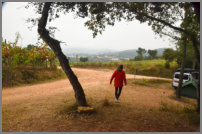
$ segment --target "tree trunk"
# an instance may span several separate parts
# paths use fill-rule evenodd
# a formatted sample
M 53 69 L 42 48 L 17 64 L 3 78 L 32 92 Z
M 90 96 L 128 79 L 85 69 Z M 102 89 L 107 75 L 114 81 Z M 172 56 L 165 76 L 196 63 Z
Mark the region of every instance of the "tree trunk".
M 179 84 L 177 90 L 177 98 L 180 98 L 181 97 L 181 93 L 183 81 L 184 71 L 185 64 L 186 54 L 186 42 L 185 40 L 183 47 L 183 57 L 181 66 L 180 77 Z
M 200 113 L 200 67 L 199 69 L 199 80 L 198 78 L 199 82 L 198 80 L 197 93 L 197 108 L 196 109 L 197 113 L 201 114 Z
M 44 5 L 41 18 L 40 19 L 38 25 L 38 32 L 41 38 L 48 44 L 55 54 L 56 56 L 59 60 L 61 66 L 64 71 L 70 82 L 73 87 L 75 93 L 75 97 L 78 105 L 81 106 L 87 106 L 87 104 L 85 96 L 83 89 L 78 80 L 76 76 L 69 65 L 69 62 L 65 55 L 63 53 L 60 46 L 60 42 L 57 40 L 51 37 L 50 38 L 49 31 L 44 27 L 46 27 L 48 16 L 48 12 L 50 8 L 51 4 L 51 2 L 46 2 Z
M 199 72 L 199 76 L 198 80 L 199 80 L 197 88 L 197 107 L 196 111 L 199 113 L 200 113 L 200 52 L 198 47 L 197 46 L 198 43 L 197 42 L 195 37 L 193 35 L 192 37 L 192 43 L 194 48 L 196 61 L 197 61 L 197 64 L 199 67 L 197 70 Z

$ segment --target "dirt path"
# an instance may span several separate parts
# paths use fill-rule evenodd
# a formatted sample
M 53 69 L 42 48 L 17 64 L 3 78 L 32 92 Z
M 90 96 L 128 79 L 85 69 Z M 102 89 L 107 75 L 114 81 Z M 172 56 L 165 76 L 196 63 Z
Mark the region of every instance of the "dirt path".
M 10 103 L 10 102 L 18 100 L 25 100 L 30 98 L 37 98 L 37 97 L 53 95 L 57 93 L 63 93 L 68 91 L 72 91 L 72 88 L 68 80 L 66 79 L 62 79 L 64 80 L 59 80 L 54 82 L 39 84 L 28 86 L 19 87 L 9 88 L 3 88 L 9 90 L 3 90 L 2 95 L 2 102 Z M 102 83 L 109 83 L 109 81 L 113 72 L 114 71 L 106 70 L 100 71 L 88 69 L 73 68 L 73 70 L 77 76 L 82 86 L 87 87 L 85 86 L 95 85 L 99 85 Z M 126 78 L 129 79 L 134 79 L 132 78 L 139 79 L 157 79 L 172 80 L 170 79 L 156 77 L 152 77 L 137 75 L 135 76 L 130 74 L 126 74 Z M 36 91 L 37 88 L 37 93 Z
M 178 101 L 172 100 L 168 97 L 173 94 L 173 90 L 170 90 L 170 87 L 166 86 L 157 88 L 153 88 L 142 86 L 128 84 L 124 89 L 121 96 L 121 103 L 117 104 L 114 101 L 114 89 L 113 85 L 109 85 L 109 81 L 113 71 L 107 70 L 102 70 L 102 71 L 86 69 L 73 68 L 73 70 L 78 77 L 79 80 L 84 89 L 88 103 L 98 111 L 91 115 L 80 115 L 69 113 L 68 110 L 75 103 L 74 94 L 72 87 L 67 79 L 57 81 L 48 83 L 39 84 L 27 86 L 3 89 L 2 92 L 2 124 L 3 132 L 7 131 L 10 132 L 21 132 L 25 131 L 38 132 L 42 131 L 51 132 L 61 131 L 66 132 L 85 132 L 89 131 L 94 132 L 98 131 L 109 132 L 117 132 L 122 131 L 129 132 L 142 131 L 146 132 L 155 131 L 195 131 L 196 127 L 192 125 L 190 125 L 187 119 L 177 115 L 166 112 L 161 112 L 158 110 L 161 105 L 162 101 L 180 107 L 184 106 L 185 104 Z M 150 79 L 155 77 L 135 76 L 136 79 L 141 78 Z M 127 78 L 133 79 L 134 75 L 127 74 Z M 174 119 L 172 122 L 169 120 Z

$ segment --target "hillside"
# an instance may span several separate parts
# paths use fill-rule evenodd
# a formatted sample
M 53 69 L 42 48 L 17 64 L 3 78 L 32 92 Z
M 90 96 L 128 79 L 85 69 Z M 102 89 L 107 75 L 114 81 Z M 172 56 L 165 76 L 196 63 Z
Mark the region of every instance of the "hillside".
M 100 55 L 104 55 L 113 56 L 119 58 L 133 58 L 138 55 L 136 51 L 138 50 L 136 49 L 128 49 L 130 50 L 125 50 L 116 52 L 106 53 Z M 165 48 L 161 48 L 157 49 L 157 56 L 162 56 L 163 54 L 164 49 L 167 49 Z M 145 54 L 148 55 L 148 53 Z
M 100 61 L 108 61 L 107 58 L 112 57 L 112 58 L 123 59 L 130 59 L 135 57 L 136 55 L 137 57 L 137 49 L 132 49 L 120 51 L 108 50 L 105 49 L 101 50 L 96 50 L 84 48 L 71 48 L 67 49 L 64 49 L 63 51 L 66 55 L 67 57 L 71 57 L 69 58 L 73 60 L 71 61 L 75 61 L 76 55 L 79 57 L 88 57 L 89 61 L 94 61 L 94 57 L 98 56 L 98 57 L 103 59 Z M 157 56 L 162 56 L 163 52 L 166 48 L 161 48 L 157 49 Z M 148 54 L 149 53 L 144 54 L 147 56 Z

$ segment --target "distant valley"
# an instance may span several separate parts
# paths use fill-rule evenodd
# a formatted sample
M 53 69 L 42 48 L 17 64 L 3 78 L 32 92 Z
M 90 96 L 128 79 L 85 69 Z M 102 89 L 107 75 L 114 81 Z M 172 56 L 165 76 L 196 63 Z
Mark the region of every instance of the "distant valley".
M 127 60 L 132 59 L 139 54 L 136 53 L 137 49 L 132 49 L 120 51 L 110 50 L 105 49 L 101 50 L 96 50 L 84 48 L 67 48 L 69 49 L 64 49 L 63 51 L 65 54 L 69 59 L 69 60 L 73 62 L 77 60 L 81 57 L 88 57 L 88 61 L 115 61 L 124 59 Z M 158 48 L 157 51 L 157 56 L 161 56 L 163 55 L 163 51 L 167 48 Z M 147 56 L 148 56 L 148 53 L 144 54 Z

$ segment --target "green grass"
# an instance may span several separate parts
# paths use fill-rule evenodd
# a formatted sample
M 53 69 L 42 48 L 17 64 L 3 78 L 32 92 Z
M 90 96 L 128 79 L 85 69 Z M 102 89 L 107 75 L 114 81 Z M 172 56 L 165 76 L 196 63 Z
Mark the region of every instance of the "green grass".
M 142 86 L 155 87 L 153 88 L 158 87 L 162 84 L 172 85 L 170 83 L 172 82 L 168 80 L 156 79 L 127 79 L 127 82 L 131 85 L 141 85 Z
M 129 61 L 111 62 L 86 62 L 70 63 L 71 66 L 74 67 L 89 68 L 98 69 L 102 68 L 107 69 L 115 69 L 121 64 L 125 65 L 124 66 L 124 70 L 127 72 L 125 73 L 133 74 L 149 76 L 154 76 L 167 78 L 171 78 L 173 77 L 173 73 L 176 71 L 177 67 L 177 63 L 174 61 L 170 63 L 170 67 L 169 69 L 165 68 L 165 60 L 146 60 L 142 61 Z

